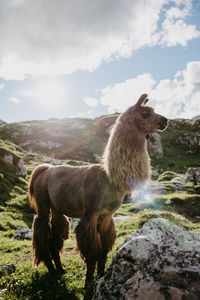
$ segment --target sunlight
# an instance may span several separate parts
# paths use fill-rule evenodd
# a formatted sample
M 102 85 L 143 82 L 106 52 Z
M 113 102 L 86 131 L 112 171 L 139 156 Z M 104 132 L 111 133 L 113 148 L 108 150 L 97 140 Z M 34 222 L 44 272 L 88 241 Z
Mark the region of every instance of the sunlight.
M 56 80 L 47 80 L 39 83 L 34 90 L 33 93 L 34 98 L 38 100 L 40 105 L 47 107 L 54 107 L 58 106 L 63 102 L 65 93 L 64 88 L 60 82 Z

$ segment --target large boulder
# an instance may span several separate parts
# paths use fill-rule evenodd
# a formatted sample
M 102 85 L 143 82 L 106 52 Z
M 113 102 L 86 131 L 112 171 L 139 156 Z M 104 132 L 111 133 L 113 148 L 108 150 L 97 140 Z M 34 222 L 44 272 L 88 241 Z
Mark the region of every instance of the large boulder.
M 131 234 L 126 240 L 118 249 L 117 253 L 107 270 L 104 276 L 97 281 L 94 292 L 93 300 L 132 299 L 143 300 L 152 299 L 157 300 L 172 299 L 176 300 L 187 299 L 200 299 L 200 233 L 190 233 L 182 228 L 170 224 L 167 220 L 160 218 L 148 221 L 141 229 L 136 232 Z

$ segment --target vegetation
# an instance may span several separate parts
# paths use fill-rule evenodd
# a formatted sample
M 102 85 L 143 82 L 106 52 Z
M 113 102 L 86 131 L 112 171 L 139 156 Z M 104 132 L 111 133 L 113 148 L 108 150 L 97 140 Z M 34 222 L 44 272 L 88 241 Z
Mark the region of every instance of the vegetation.
M 85 265 L 76 251 L 75 235 L 72 230 L 70 240 L 65 242 L 65 249 L 62 260 L 66 272 L 63 276 L 52 277 L 48 275 L 46 268 L 42 265 L 37 269 L 32 269 L 31 240 L 15 240 L 14 235 L 18 225 L 31 229 L 34 211 L 29 207 L 27 193 L 28 178 L 34 167 L 40 163 L 49 163 L 52 159 L 51 153 L 52 149 L 40 149 L 39 154 L 26 152 L 29 146 L 21 148 L 28 141 L 27 137 L 31 134 L 32 145 L 36 141 L 35 148 L 37 148 L 39 139 L 38 135 L 40 131 L 40 137 L 46 134 L 46 141 L 54 135 L 54 142 L 58 142 L 59 138 L 62 139 L 66 132 L 66 128 L 71 126 L 70 134 L 61 148 L 58 147 L 58 157 L 64 159 L 59 162 L 63 164 L 79 165 L 84 163 L 80 161 L 81 150 L 85 153 L 83 157 L 90 159 L 94 153 L 101 154 L 108 135 L 105 131 L 112 123 L 105 117 L 102 124 L 95 121 L 95 127 L 93 121 L 76 119 L 74 124 L 71 120 L 57 120 L 26 122 L 19 124 L 0 124 L 0 137 L 4 139 L 0 141 L 0 264 L 0 270 L 3 265 L 13 263 L 17 266 L 13 274 L 5 274 L 0 271 L 0 299 L 76 299 L 83 299 L 86 292 L 85 300 L 90 297 L 90 290 L 84 291 Z M 198 139 L 194 137 L 200 128 L 200 120 L 186 121 L 171 121 L 168 130 L 162 133 L 161 132 L 165 155 L 159 159 L 152 157 L 152 164 L 160 170 L 169 170 L 174 172 L 162 172 L 158 180 L 165 192 L 158 191 L 152 195 L 153 201 L 147 204 L 141 201 L 133 202 L 124 202 L 115 215 L 130 216 L 122 222 L 116 223 L 117 233 L 117 238 L 114 249 L 109 255 L 107 264 L 110 264 L 118 246 L 123 242 L 128 234 L 139 229 L 150 219 L 160 217 L 168 219 L 169 221 L 190 231 L 200 231 L 200 186 L 190 182 L 185 183 L 184 189 L 177 191 L 175 186 L 180 184 L 176 172 L 184 174 L 189 166 L 200 166 Z M 68 156 L 70 160 L 65 161 L 66 153 L 61 151 L 71 143 L 75 146 L 79 145 L 76 157 Z M 28 174 L 27 178 L 23 178 L 18 175 L 17 163 L 23 157 Z M 4 156 L 13 156 L 13 163 L 7 163 Z M 83 124 L 78 136 L 76 126 Z M 17 147 L 13 142 L 22 145 Z M 5 141 L 8 137 L 12 142 Z M 190 132 L 190 142 L 187 136 Z M 112 115 L 113 120 L 117 117 Z M 191 135 L 191 128 L 194 129 Z

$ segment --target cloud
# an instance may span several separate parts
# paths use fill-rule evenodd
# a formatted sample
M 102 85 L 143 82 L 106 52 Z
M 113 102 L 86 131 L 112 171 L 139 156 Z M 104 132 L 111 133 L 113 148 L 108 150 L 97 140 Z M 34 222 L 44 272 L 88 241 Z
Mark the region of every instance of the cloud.
M 129 106 L 134 104 L 136 101 L 139 95 L 145 92 L 149 93 L 152 89 L 156 81 L 153 79 L 151 74 L 144 74 L 140 75 L 135 78 L 129 79 L 124 82 L 118 83 L 112 86 L 109 86 L 102 89 L 101 92 L 102 95 L 100 99 L 101 104 L 104 105 L 108 106 L 108 110 L 111 114 L 112 113 L 116 111 L 122 111 Z
M 180 1 L 162 0 L 124 0 L 120 1 L 112 0 L 95 0 L 91 1 L 73 0 L 34 0 L 9 0 L 0 2 L 0 34 L 1 38 L 0 59 L 0 77 L 7 79 L 16 79 L 21 80 L 28 76 L 72 74 L 75 70 L 84 70 L 93 71 L 104 61 L 130 56 L 134 51 L 143 47 L 151 47 L 155 45 L 172 46 L 179 44 L 185 46 L 190 39 L 199 37 L 199 33 L 194 25 L 188 25 L 183 20 L 189 13 L 191 9 L 191 0 Z M 161 30 L 158 25 L 163 12 L 167 12 Z
M 10 97 L 9 100 L 11 102 L 15 104 L 20 104 L 20 100 L 18 98 L 14 97 Z
M 94 98 L 88 97 L 86 97 L 83 99 L 86 104 L 91 107 L 97 107 L 98 105 L 98 100 Z
M 185 70 L 177 72 L 172 80 L 166 79 L 156 82 L 153 78 L 151 74 L 143 74 L 136 77 L 114 85 L 106 87 L 101 90 L 101 95 L 100 100 L 102 105 L 106 105 L 108 108 L 108 112 L 112 112 L 116 111 L 123 112 L 128 106 L 133 105 L 142 93 L 148 93 L 150 98 L 150 105 L 154 107 L 158 113 L 162 114 L 169 118 L 190 118 L 200 114 L 200 107 L 199 103 L 200 99 L 200 61 L 193 61 L 188 63 Z
M 196 26 L 192 25 L 187 25 L 183 20 L 179 20 L 175 21 L 170 19 L 166 19 L 163 23 L 162 26 L 163 30 L 161 34 L 161 38 L 160 43 L 161 45 L 169 47 L 173 46 L 177 46 L 178 44 L 182 46 L 186 46 L 189 40 L 200 37 L 200 31 L 196 30 Z
M 4 87 L 4 84 L 0 84 L 0 89 L 1 91 Z

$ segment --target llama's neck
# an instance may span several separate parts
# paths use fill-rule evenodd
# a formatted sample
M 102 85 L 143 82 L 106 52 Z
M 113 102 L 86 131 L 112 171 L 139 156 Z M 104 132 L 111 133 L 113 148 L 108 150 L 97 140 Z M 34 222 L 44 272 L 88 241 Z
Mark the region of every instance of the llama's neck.
M 135 127 L 131 128 L 126 128 L 126 125 L 118 123 L 113 129 L 105 149 L 104 154 L 104 167 L 110 180 L 116 187 L 122 191 L 127 192 L 131 190 L 138 183 L 150 179 L 151 173 L 150 160 L 149 155 L 147 149 L 147 142 L 144 134 L 140 134 Z

